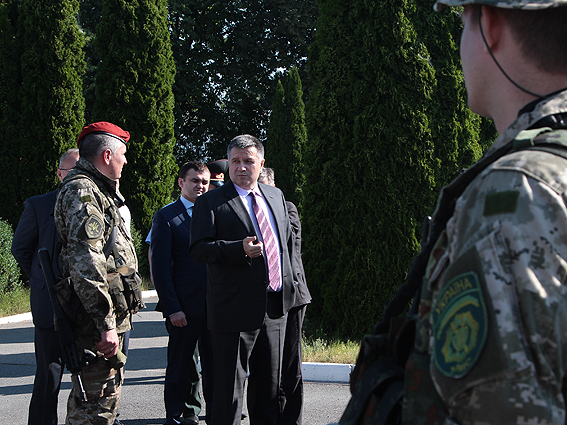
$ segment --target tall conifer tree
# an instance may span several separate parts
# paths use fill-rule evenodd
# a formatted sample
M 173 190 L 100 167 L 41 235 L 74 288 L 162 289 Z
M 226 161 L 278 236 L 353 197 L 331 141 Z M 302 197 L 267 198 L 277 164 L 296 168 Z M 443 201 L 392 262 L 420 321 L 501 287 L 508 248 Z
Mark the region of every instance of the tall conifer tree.
M 121 190 L 125 194 L 137 227 L 144 235 L 150 229 L 153 214 L 170 201 L 176 170 L 174 158 L 172 152 L 175 141 L 174 136 L 173 98 L 172 89 L 175 72 L 167 23 L 167 0 L 104 0 L 102 16 L 97 29 L 96 42 L 97 54 L 100 59 L 96 81 L 96 100 L 94 110 L 94 120 L 112 121 L 131 133 L 131 140 L 128 144 L 127 161 L 121 180 Z
M 22 0 L 20 6 L 21 28 L 23 37 L 21 63 L 22 84 L 19 97 L 21 112 L 17 139 L 20 159 L 18 175 L 20 181 L 19 200 L 23 201 L 27 197 L 44 193 L 54 189 L 58 183 L 56 171 L 61 154 L 69 148 L 74 146 L 79 133 L 84 124 L 84 99 L 82 93 L 81 76 L 84 70 L 83 36 L 77 24 L 78 0 L 53 0 L 48 2 L 29 0 Z
M 12 226 L 16 226 L 21 210 L 22 197 L 19 192 L 20 180 L 17 172 L 20 162 L 20 155 L 18 131 L 17 127 L 20 108 L 18 92 L 21 85 L 20 62 L 21 48 L 19 44 L 20 39 L 17 35 L 18 29 L 18 0 L 1 0 L 0 5 L 0 142 L 0 154 L 3 159 L 3 166 L 0 173 L 2 184 L 0 188 L 0 217 L 9 221 Z
M 268 139 L 266 143 L 266 164 L 274 169 L 277 179 L 277 185 L 284 193 L 286 199 L 291 201 L 300 208 L 302 200 L 301 191 L 304 179 L 303 162 L 303 151 L 307 138 L 307 132 L 305 124 L 305 109 L 300 77 L 297 68 L 292 67 L 288 73 L 283 86 L 279 80 L 274 98 L 268 133 Z
M 310 312 L 312 323 L 345 336 L 360 336 L 379 320 L 384 307 L 397 287 L 404 282 L 407 270 L 419 247 L 423 216 L 432 212 L 437 194 L 437 180 L 450 157 L 455 157 L 449 165 L 451 174 L 467 160 L 461 158 L 458 132 L 449 131 L 438 141 L 439 126 L 433 122 L 439 119 L 448 120 L 463 108 L 462 97 L 451 103 L 445 112 L 438 105 L 441 95 L 437 86 L 436 71 L 425 42 L 414 25 L 417 10 L 413 0 L 370 2 L 358 0 L 346 4 L 338 0 L 319 1 L 319 16 L 316 41 L 310 50 L 310 75 L 314 83 L 307 112 L 309 137 L 305 158 L 307 171 L 304 193 L 304 262 L 313 300 Z M 439 48 L 440 53 L 454 57 L 456 47 L 448 43 L 446 52 Z M 454 126 L 467 125 L 467 118 L 462 112 Z M 447 152 L 437 144 L 448 143 Z M 447 95 L 463 92 L 456 89 Z M 461 83 L 453 78 L 452 85 Z

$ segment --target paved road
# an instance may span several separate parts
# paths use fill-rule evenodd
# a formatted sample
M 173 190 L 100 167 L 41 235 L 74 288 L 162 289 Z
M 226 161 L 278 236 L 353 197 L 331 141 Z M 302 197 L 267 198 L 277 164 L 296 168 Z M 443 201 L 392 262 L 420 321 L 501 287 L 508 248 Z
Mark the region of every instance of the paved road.
M 164 422 L 163 390 L 167 337 L 161 313 L 153 312 L 157 299 L 151 298 L 146 300 L 147 308 L 136 315 L 130 341 L 130 350 L 127 363 L 122 397 L 120 418 L 124 425 L 158 425 Z M 0 424 L 23 425 L 27 423 L 27 411 L 31 395 L 35 365 L 33 342 L 33 324 L 29 321 L 24 322 L 0 325 Z M 338 421 L 350 397 L 348 385 L 344 384 L 318 383 L 305 383 L 304 425 L 324 425 Z M 59 402 L 59 422 L 64 423 L 66 402 L 71 386 L 69 374 L 65 372 Z M 244 420 L 241 425 L 249 425 L 248 420 Z

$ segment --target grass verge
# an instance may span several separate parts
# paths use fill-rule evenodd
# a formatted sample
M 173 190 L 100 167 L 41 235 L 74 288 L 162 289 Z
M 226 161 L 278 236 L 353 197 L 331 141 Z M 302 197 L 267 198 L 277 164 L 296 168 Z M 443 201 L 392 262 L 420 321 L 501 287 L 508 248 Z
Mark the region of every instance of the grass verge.
M 355 364 L 358 354 L 360 346 L 360 341 L 344 341 L 337 339 L 332 339 L 308 337 L 303 339 L 302 350 L 303 348 L 303 362 L 309 362 L 332 363 Z
M 17 314 L 25 313 L 30 311 L 30 289 L 27 287 L 19 287 L 9 292 L 0 294 L 0 317 L 10 316 Z

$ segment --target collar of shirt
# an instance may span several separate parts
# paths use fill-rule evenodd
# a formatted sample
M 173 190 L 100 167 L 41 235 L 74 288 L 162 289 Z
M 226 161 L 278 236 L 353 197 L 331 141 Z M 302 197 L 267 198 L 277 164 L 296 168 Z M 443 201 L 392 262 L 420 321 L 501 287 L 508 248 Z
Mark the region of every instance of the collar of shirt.
M 194 205 L 194 203 L 190 201 L 182 196 L 181 195 L 180 199 L 182 203 L 187 210 L 188 213 L 191 218 L 192 215 L 192 208 Z

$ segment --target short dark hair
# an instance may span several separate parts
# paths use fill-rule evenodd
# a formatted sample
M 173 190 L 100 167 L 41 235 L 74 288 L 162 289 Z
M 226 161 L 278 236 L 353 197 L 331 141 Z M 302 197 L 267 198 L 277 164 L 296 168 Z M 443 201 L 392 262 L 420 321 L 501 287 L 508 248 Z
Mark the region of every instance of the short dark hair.
M 230 152 L 232 148 L 245 149 L 249 147 L 255 147 L 257 150 L 258 157 L 260 160 L 264 159 L 264 147 L 262 143 L 255 137 L 248 134 L 240 135 L 232 139 L 228 146 L 227 151 L 227 157 L 230 157 Z
M 125 143 L 114 137 L 100 133 L 90 133 L 85 136 L 80 144 L 79 151 L 80 156 L 92 162 L 103 152 L 107 149 L 109 149 L 114 153 Z
M 189 170 L 193 169 L 197 172 L 200 172 L 209 171 L 208 167 L 203 162 L 199 161 L 190 161 L 185 163 L 181 166 L 179 170 L 178 177 L 184 180 Z
M 534 61 L 540 70 L 556 74 L 567 74 L 567 52 L 565 48 L 565 40 L 567 40 L 567 7 L 563 6 L 536 10 L 497 8 L 497 12 L 507 21 L 525 56 Z

